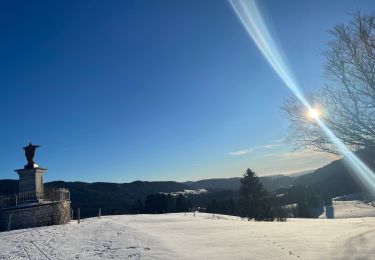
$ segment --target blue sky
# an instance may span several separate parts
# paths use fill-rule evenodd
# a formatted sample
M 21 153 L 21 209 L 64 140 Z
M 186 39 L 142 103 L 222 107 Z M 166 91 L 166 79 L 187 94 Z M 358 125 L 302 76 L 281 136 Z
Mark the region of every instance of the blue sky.
M 206 178 L 239 176 L 248 167 L 253 168 L 260 175 L 285 174 L 319 167 L 336 158 L 330 155 L 304 151 L 292 152 L 291 147 L 283 141 L 288 131 L 288 122 L 279 110 L 284 98 L 292 95 L 264 59 L 243 28 L 227 1 L 0 1 L 0 109 L 1 125 L 0 178 L 17 178 L 13 170 L 25 165 L 22 147 L 30 141 L 42 145 L 36 156 L 36 163 L 49 169 L 45 176 L 46 180 L 69 180 L 125 182 L 136 180 L 193 180 Z M 259 1 L 259 5 L 270 29 L 286 56 L 305 93 L 313 91 L 322 85 L 322 68 L 325 63 L 321 53 L 331 36 L 326 32 L 335 25 L 350 20 L 350 13 L 358 10 L 368 13 L 374 12 L 375 2 L 371 0 L 335 1 L 271 1 Z

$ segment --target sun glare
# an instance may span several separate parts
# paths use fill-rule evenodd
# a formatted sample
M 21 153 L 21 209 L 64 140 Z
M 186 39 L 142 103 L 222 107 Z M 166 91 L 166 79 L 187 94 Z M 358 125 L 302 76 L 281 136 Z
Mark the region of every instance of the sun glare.
M 319 109 L 313 108 L 311 109 L 309 109 L 307 115 L 308 113 L 308 117 L 312 119 L 319 119 L 321 115 L 321 111 Z

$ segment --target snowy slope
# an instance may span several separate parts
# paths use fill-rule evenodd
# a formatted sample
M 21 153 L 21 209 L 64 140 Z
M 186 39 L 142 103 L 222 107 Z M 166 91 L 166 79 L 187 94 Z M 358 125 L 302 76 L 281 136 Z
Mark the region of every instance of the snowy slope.
M 352 259 L 356 258 L 365 259 L 374 259 L 375 218 L 329 219 L 293 219 L 286 222 L 255 222 L 243 221 L 236 217 L 222 216 L 218 219 L 212 219 L 212 214 L 197 213 L 195 219 L 191 212 L 186 215 L 182 214 L 114 216 L 86 219 L 79 224 L 75 221 L 67 225 L 45 227 L 0 233 L 0 259 Z
M 347 218 L 370 217 L 375 217 L 375 207 L 370 203 L 365 203 L 361 201 L 355 200 L 351 201 L 333 201 L 333 203 L 332 207 L 325 207 L 324 206 L 323 211 L 319 217 L 320 218 Z

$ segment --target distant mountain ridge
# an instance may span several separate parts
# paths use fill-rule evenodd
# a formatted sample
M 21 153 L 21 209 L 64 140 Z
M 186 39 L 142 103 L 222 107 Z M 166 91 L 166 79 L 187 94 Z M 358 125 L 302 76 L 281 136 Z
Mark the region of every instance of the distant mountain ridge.
M 215 199 L 225 199 L 229 196 L 234 197 L 238 196 L 238 189 L 240 185 L 240 177 L 234 178 L 209 179 L 192 182 L 186 182 L 182 183 L 171 181 L 156 181 L 152 182 L 142 181 L 137 181 L 129 183 L 112 183 L 98 182 L 92 183 L 56 181 L 45 183 L 45 188 L 69 188 L 71 195 L 72 209 L 81 208 L 81 217 L 95 216 L 100 207 L 102 210 L 103 214 L 126 213 L 138 199 L 142 201 L 150 194 L 159 192 L 168 193 L 192 189 L 206 189 L 210 191 L 208 194 L 195 196 L 191 198 L 196 204 L 203 205 L 208 201 Z M 279 176 L 273 176 L 261 177 L 261 179 L 267 189 L 272 190 L 288 187 L 295 178 L 281 175 Z M 18 192 L 18 180 L 0 180 L 0 194 L 13 194 Z
M 193 189 L 197 189 L 220 190 L 239 190 L 241 177 L 234 177 L 232 178 L 223 178 L 205 179 L 193 182 L 194 181 L 184 182 L 182 183 L 189 186 Z M 283 175 L 275 175 L 271 176 L 264 176 L 260 177 L 263 184 L 267 190 L 272 191 L 283 188 L 289 187 L 293 182 L 296 177 L 292 177 Z
M 137 181 L 130 183 L 112 183 L 98 182 L 94 183 L 76 182 L 53 181 L 53 182 L 44 183 L 46 188 L 67 188 L 70 190 L 72 205 L 72 209 L 81 208 L 81 214 L 83 217 L 96 215 L 99 208 L 102 208 L 103 214 L 123 213 L 127 212 L 133 203 L 139 199 L 143 200 L 148 195 L 152 193 L 163 192 L 167 193 L 180 191 L 185 189 L 189 189 L 189 186 L 181 183 L 170 181 L 157 181 L 153 182 L 141 181 Z M 18 180 L 0 180 L 0 194 L 10 194 L 18 192 Z
M 310 171 L 289 175 L 282 175 L 264 176 L 260 177 L 263 184 L 268 191 L 280 193 L 287 192 L 288 188 L 292 186 L 310 186 L 318 190 L 323 194 L 327 196 L 339 196 L 364 191 L 364 189 L 355 177 L 355 173 L 350 173 L 345 164 L 343 159 L 339 159 L 311 172 Z M 218 179 L 210 179 L 193 182 L 186 182 L 186 184 L 193 188 L 202 188 L 216 190 L 235 190 L 239 188 L 241 178 Z M 375 169 L 375 157 L 363 154 L 359 152 L 357 154 L 370 168 Z
M 129 208 L 139 199 L 144 200 L 146 196 L 152 193 L 162 192 L 167 193 L 182 191 L 186 189 L 206 189 L 211 191 L 205 195 L 198 195 L 193 199 L 198 203 L 204 205 L 208 199 L 212 199 L 219 198 L 223 199 L 238 196 L 238 189 L 240 185 L 240 177 L 226 178 L 208 179 L 196 181 L 183 182 L 167 181 L 156 181 L 152 182 L 142 181 L 137 181 L 129 183 L 112 183 L 98 182 L 94 183 L 57 181 L 46 183 L 46 187 L 62 187 L 70 189 L 73 209 L 80 207 L 82 216 L 95 216 L 99 207 L 103 209 L 103 214 L 109 214 L 116 210 L 119 213 L 128 212 Z M 326 196 L 339 196 L 357 192 L 362 190 L 360 186 L 345 167 L 343 160 L 337 160 L 310 173 L 289 176 L 283 175 L 266 176 L 260 177 L 263 184 L 267 190 L 279 194 L 284 194 L 289 192 L 291 187 L 300 186 L 309 186 L 318 190 Z M 18 191 L 18 180 L 0 180 L 0 195 L 14 193 Z
M 142 198 L 147 195 L 154 192 L 171 192 L 182 191 L 186 189 L 205 189 L 214 191 L 229 190 L 235 191 L 239 190 L 241 177 L 233 177 L 231 178 L 218 178 L 206 179 L 195 181 L 178 182 L 172 181 L 136 181 L 129 183 L 118 183 L 96 182 L 92 183 L 80 182 L 75 182 L 55 181 L 46 183 L 46 187 L 63 187 L 71 189 L 73 193 L 73 198 L 80 193 L 92 193 L 92 197 L 95 194 L 111 198 L 112 194 L 117 194 L 116 198 L 120 197 L 126 201 L 131 201 L 139 197 Z M 321 181 L 329 177 L 329 172 L 337 170 L 343 171 L 343 167 L 333 166 L 331 163 L 313 172 L 308 173 L 304 172 L 291 175 L 281 175 L 261 176 L 260 178 L 263 184 L 268 191 L 273 191 L 290 187 L 290 186 L 299 184 L 306 185 Z M 0 180 L 0 194 L 5 194 L 16 193 L 18 189 L 18 180 Z M 337 161 L 334 165 L 341 165 Z M 327 174 L 327 169 L 329 169 Z

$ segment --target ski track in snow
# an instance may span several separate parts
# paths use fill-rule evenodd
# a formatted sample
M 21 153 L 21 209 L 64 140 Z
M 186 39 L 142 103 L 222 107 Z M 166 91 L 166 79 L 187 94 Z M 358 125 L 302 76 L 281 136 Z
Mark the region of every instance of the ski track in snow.
M 43 227 L 0 233 L 0 259 L 99 259 L 122 259 L 126 258 L 135 259 L 140 259 L 144 251 L 146 252 L 150 250 L 150 246 L 140 247 L 141 243 L 137 240 L 133 230 L 125 225 L 119 225 L 113 222 L 109 219 L 104 218 L 100 219 L 92 219 L 82 220 L 80 225 L 73 221 L 67 225 Z
M 38 259 L 374 259 L 375 217 L 344 219 L 292 219 L 285 222 L 257 222 L 242 220 L 237 217 L 218 215 L 199 213 L 194 217 L 193 213 L 183 214 L 176 213 L 160 215 L 139 215 L 107 216 L 100 219 L 95 218 L 83 219 L 79 225 L 75 220 L 66 225 L 33 228 L 0 233 L 0 259 L 27 259 L 31 260 Z

